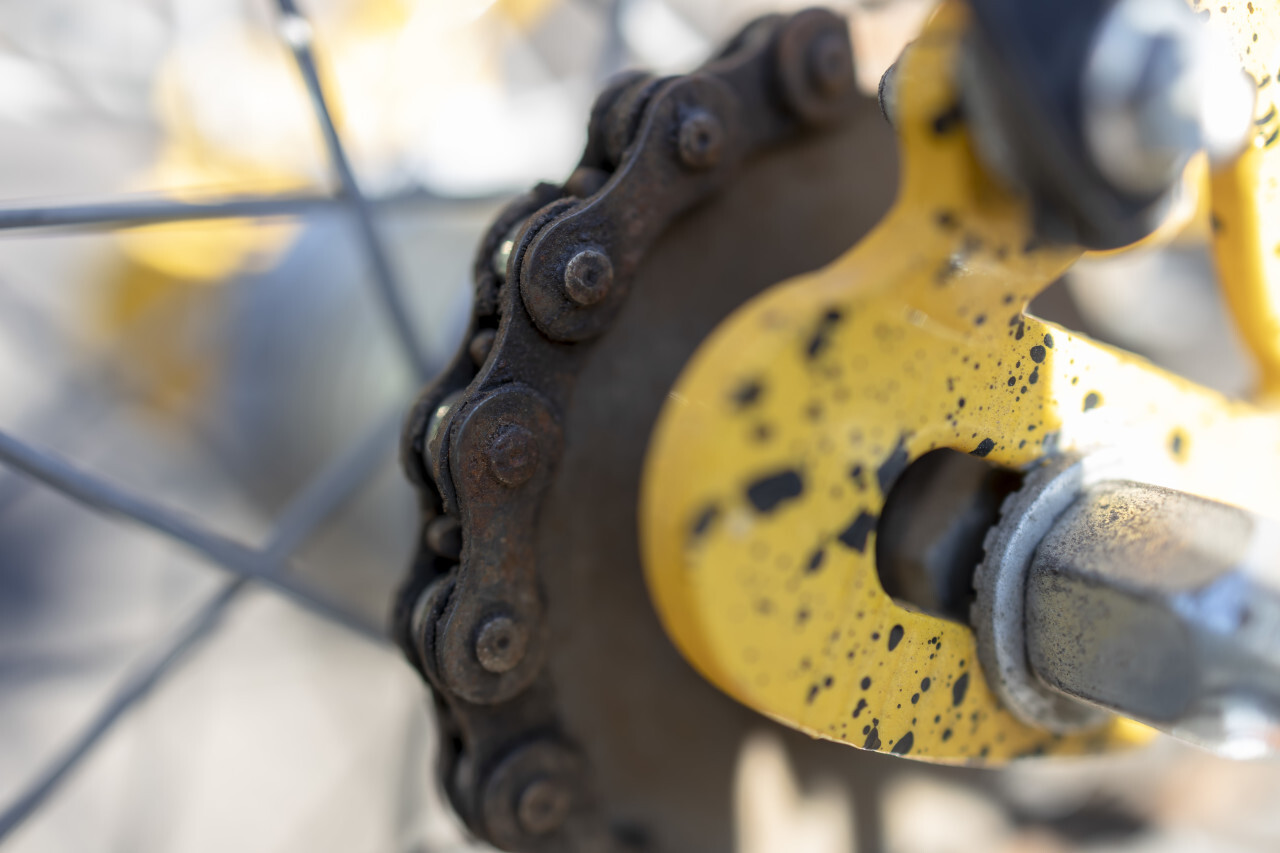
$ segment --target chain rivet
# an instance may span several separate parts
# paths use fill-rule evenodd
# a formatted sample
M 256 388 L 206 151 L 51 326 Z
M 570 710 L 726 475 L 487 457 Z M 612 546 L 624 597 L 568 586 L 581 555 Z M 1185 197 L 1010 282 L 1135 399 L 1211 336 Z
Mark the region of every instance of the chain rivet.
M 501 615 L 490 618 L 482 625 L 476 635 L 475 648 L 476 657 L 484 669 L 495 674 L 502 674 L 515 668 L 524 658 L 528 645 L 528 632 L 521 623 L 509 616 Z
M 490 441 L 487 450 L 487 460 L 489 468 L 496 478 L 506 486 L 514 488 L 520 486 L 529 481 L 537 470 L 538 460 L 538 448 L 536 438 L 531 431 L 520 425 L 511 424 L 500 429 Z
M 549 778 L 541 778 L 533 781 L 520 793 L 517 805 L 517 815 L 521 828 L 531 836 L 542 836 L 554 831 L 563 825 L 571 809 L 572 795 L 567 786 Z
M 853 82 L 852 57 L 847 39 L 835 32 L 828 32 L 815 40 L 808 52 L 807 60 L 810 79 L 817 90 L 827 97 L 835 97 L 845 92 Z
M 681 123 L 678 136 L 678 146 L 681 162 L 686 166 L 693 169 L 708 169 L 713 167 L 719 162 L 724 146 L 724 128 L 716 117 L 704 110 L 694 110 Z
M 570 299 L 582 306 L 589 306 L 598 302 L 606 296 L 612 284 L 614 272 L 612 263 L 608 255 L 597 249 L 582 249 L 567 264 L 564 279 L 565 290 Z

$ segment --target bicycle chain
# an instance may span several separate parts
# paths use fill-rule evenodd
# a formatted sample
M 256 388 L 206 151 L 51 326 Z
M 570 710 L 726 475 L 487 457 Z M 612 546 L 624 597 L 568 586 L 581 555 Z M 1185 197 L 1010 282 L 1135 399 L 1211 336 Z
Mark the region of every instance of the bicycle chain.
M 761 18 L 744 28 L 717 57 L 690 75 L 666 78 L 634 73 L 614 81 L 593 106 L 584 156 L 564 185 L 541 184 L 503 209 L 480 244 L 473 270 L 475 301 L 466 344 L 443 374 L 423 391 L 408 416 L 402 439 L 402 465 L 421 496 L 422 538 L 408 578 L 398 596 L 392 623 L 399 645 L 433 688 L 441 729 L 440 770 L 452 804 L 472 832 L 505 850 L 632 850 L 623 834 L 609 832 L 592 806 L 588 766 L 556 718 L 553 685 L 544 665 L 547 639 L 534 550 L 537 514 L 564 444 L 561 417 L 592 342 L 609 329 L 650 246 L 680 214 L 724 187 L 747 157 L 800 132 L 834 125 L 850 114 L 857 94 L 846 21 L 831 12 L 813 9 Z

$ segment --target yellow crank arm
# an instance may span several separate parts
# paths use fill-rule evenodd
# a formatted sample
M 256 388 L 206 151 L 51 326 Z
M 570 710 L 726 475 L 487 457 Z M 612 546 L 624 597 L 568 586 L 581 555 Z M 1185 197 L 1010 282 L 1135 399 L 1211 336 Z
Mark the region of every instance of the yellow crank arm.
M 1173 376 L 1128 353 L 1099 344 L 1025 314 L 1027 302 L 1076 260 L 1078 251 L 1035 244 L 1028 207 L 988 178 L 974 159 L 951 74 L 968 18 L 962 3 L 944 3 L 899 65 L 897 118 L 904 164 L 900 198 L 883 223 L 855 248 L 821 271 L 775 286 L 737 311 L 703 344 L 671 392 L 651 440 L 640 505 L 641 542 L 649 587 L 668 634 L 702 675 L 739 701 L 795 729 L 859 747 L 941 762 L 994 763 L 1029 754 L 1064 755 L 1105 750 L 1143 738 L 1146 730 L 1121 720 L 1081 735 L 1058 736 L 1026 726 L 1001 707 L 979 666 L 970 627 L 903 607 L 881 589 L 875 565 L 876 524 L 893 481 L 914 460 L 936 448 L 952 448 L 1018 470 L 1049 453 L 1107 445 L 1147 459 L 1155 482 L 1262 511 L 1280 506 L 1280 417 Z

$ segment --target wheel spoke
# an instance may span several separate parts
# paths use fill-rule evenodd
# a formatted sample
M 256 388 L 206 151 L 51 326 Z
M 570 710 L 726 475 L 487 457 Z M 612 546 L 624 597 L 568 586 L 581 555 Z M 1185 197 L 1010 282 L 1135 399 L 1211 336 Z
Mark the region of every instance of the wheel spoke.
M 293 55 L 306 88 L 328 153 L 330 163 L 357 224 L 359 236 L 372 269 L 375 291 L 392 327 L 405 359 L 419 380 L 424 382 L 431 377 L 430 365 L 421 342 L 412 325 L 388 251 L 379 231 L 371 204 L 362 193 L 327 103 L 312 49 L 312 28 L 293 0 L 275 0 L 280 13 L 280 33 Z
M 328 518 L 364 484 L 389 457 L 399 433 L 401 418 L 399 411 L 385 417 L 365 435 L 355 441 L 316 475 L 291 501 L 276 519 L 274 530 L 263 549 L 269 563 L 278 564 L 288 559 L 316 528 Z
M 295 216 L 338 205 L 340 200 L 332 196 L 320 194 L 290 194 L 292 195 L 230 197 L 204 201 L 182 201 L 165 198 L 124 199 L 104 202 L 33 207 L 0 209 L 0 229 L 99 227 L 123 227 L 181 221 L 250 217 Z
M 0 431 L 0 461 L 28 475 L 68 497 L 97 511 L 131 520 L 195 551 L 232 573 L 285 593 L 307 608 L 360 634 L 386 642 L 384 633 L 277 570 L 289 557 L 277 544 L 275 553 L 265 549 L 255 549 L 208 528 L 183 513 L 172 510 L 79 467 L 55 453 L 38 448 Z M 327 469 L 317 479 L 333 478 L 349 485 L 355 478 L 348 476 L 340 478 Z M 296 512 L 309 525 L 319 522 L 316 511 Z M 325 493 L 324 506 L 335 507 L 341 502 L 338 495 Z M 355 449 L 362 460 L 371 454 L 365 439 Z M 303 524 L 293 521 L 300 530 L 285 529 L 290 540 L 298 539 Z M 317 504 L 323 503 L 306 489 L 300 497 Z M 376 428 L 380 436 L 386 433 L 386 425 L 382 423 Z M 347 462 L 347 454 L 343 454 L 335 464 Z M 366 476 L 373 472 L 366 466 Z
M 124 228 L 187 221 L 245 218 L 296 217 L 343 208 L 347 204 L 345 196 L 317 193 L 297 194 L 228 196 L 196 201 L 185 201 L 164 197 L 121 198 L 102 202 L 13 208 L 0 207 L 0 230 Z M 503 196 L 495 194 L 455 197 L 435 194 L 427 189 L 415 188 L 374 198 L 364 198 L 365 206 L 375 209 L 492 203 Z
M 30 817 L 56 791 L 71 772 L 86 758 L 127 711 L 148 695 L 179 662 L 211 635 L 227 605 L 237 597 L 248 584 L 248 578 L 239 578 L 228 582 L 179 627 L 163 648 L 150 655 L 127 675 L 109 700 L 104 704 L 91 721 L 38 776 L 11 806 L 0 815 L 0 843 Z
M 81 469 L 47 451 L 39 450 L 0 432 L 0 459 L 38 480 L 95 509 L 121 514 L 196 550 L 237 574 L 180 626 L 168 640 L 128 674 L 115 693 L 74 740 L 43 770 L 16 802 L 0 815 L 0 843 L 39 808 L 132 706 L 147 696 L 184 657 L 211 634 L 225 608 L 254 580 L 285 593 L 309 609 L 382 645 L 388 641 L 381 631 L 308 590 L 282 572 L 290 556 L 322 522 L 333 514 L 367 482 L 386 459 L 396 437 L 399 415 L 385 417 L 313 477 L 281 513 L 264 549 L 257 550 L 241 545 Z

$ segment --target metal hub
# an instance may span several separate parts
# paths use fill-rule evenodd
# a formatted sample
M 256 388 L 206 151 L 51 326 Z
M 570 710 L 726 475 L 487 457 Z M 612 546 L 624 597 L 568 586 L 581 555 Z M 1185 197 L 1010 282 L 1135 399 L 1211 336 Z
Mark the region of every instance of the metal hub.
M 1021 489 L 1008 497 L 1001 510 L 1001 521 L 988 532 L 984 543 L 985 555 L 973 578 L 977 596 L 969 619 L 976 632 L 980 660 L 989 681 L 1007 708 L 1028 724 L 1062 733 L 1089 729 L 1105 722 L 1109 714 L 1065 697 L 1041 685 L 1027 662 L 1025 627 L 1026 582 L 1034 552 L 1060 515 L 1075 501 L 1087 485 L 1091 470 L 1079 455 L 1050 457 L 1044 464 L 1027 474 Z

